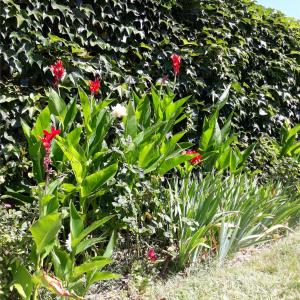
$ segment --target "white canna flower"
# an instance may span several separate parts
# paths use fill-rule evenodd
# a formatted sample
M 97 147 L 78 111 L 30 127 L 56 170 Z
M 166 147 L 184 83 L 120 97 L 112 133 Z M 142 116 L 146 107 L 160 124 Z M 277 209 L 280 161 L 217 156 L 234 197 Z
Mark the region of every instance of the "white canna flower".
M 71 235 L 69 232 L 68 239 L 66 241 L 65 245 L 68 251 L 71 252 L 72 252 L 71 243 Z
M 126 107 L 120 104 L 115 105 L 117 106 L 112 107 L 112 116 L 117 118 L 121 118 L 122 117 L 127 116 L 127 112 Z

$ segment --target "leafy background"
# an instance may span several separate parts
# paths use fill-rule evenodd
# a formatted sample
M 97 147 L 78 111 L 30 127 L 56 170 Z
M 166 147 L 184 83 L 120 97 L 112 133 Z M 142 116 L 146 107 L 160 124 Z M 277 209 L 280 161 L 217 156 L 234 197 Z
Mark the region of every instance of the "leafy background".
M 154 83 L 163 75 L 167 75 L 172 81 L 170 55 L 175 52 L 183 56 L 182 72 L 177 87 L 178 95 L 194 94 L 189 103 L 195 128 L 191 128 L 189 138 L 193 141 L 197 141 L 204 109 L 208 110 L 217 94 L 230 83 L 232 84 L 230 100 L 223 110 L 223 117 L 234 109 L 235 113 L 233 120 L 236 128 L 247 143 L 250 138 L 249 131 L 254 136 L 264 132 L 276 136 L 280 125 L 287 119 L 292 123 L 300 120 L 299 104 L 300 60 L 300 24 L 284 15 L 262 7 L 249 0 L 208 0 L 152 1 L 148 0 L 52 1 L 3 0 L 0 21 L 1 30 L 0 37 L 1 50 L 0 89 L 0 195 L 5 192 L 4 186 L 22 190 L 30 182 L 29 163 L 27 159 L 25 139 L 20 128 L 20 117 L 32 124 L 37 112 L 43 107 L 46 100 L 42 87 L 52 83 L 52 77 L 49 66 L 59 58 L 63 60 L 68 74 L 64 80 L 63 85 L 66 91 L 72 89 L 76 82 L 91 79 L 98 73 L 102 79 L 102 96 L 112 92 L 122 100 L 129 96 L 129 92 L 134 86 L 142 90 Z

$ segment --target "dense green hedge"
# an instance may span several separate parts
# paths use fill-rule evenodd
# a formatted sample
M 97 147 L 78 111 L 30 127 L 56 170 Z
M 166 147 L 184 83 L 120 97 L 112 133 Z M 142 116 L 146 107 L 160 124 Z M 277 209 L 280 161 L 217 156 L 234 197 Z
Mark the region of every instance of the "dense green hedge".
M 249 0 L 193 0 L 163 1 L 141 0 L 84 0 L 71 1 L 3 0 L 0 18 L 1 60 L 0 109 L 0 174 L 0 185 L 15 183 L 21 171 L 25 174 L 27 165 L 22 147 L 14 146 L 15 142 L 19 145 L 23 138 L 20 128 L 20 116 L 29 122 L 34 118 L 37 108 L 43 105 L 45 99 L 41 87 L 51 85 L 52 77 L 49 67 L 59 56 L 64 62 L 68 75 L 64 82 L 66 88 L 73 87 L 76 81 L 90 79 L 97 73 L 101 74 L 103 85 L 102 94 L 114 89 L 121 97 L 126 97 L 133 84 L 144 82 L 147 87 L 165 74 L 172 78 L 170 56 L 174 51 L 183 56 L 182 74 L 179 79 L 178 91 L 180 95 L 195 94 L 190 103 L 194 111 L 194 123 L 197 129 L 201 109 L 211 106 L 214 93 L 219 93 L 227 84 L 232 83 L 230 102 L 224 109 L 224 114 L 235 108 L 234 122 L 239 131 L 264 132 L 275 134 L 278 126 L 287 117 L 293 122 L 300 119 L 299 109 L 300 55 L 300 24 L 272 10 L 266 10 Z M 196 130 L 189 135 L 196 140 L 199 134 Z

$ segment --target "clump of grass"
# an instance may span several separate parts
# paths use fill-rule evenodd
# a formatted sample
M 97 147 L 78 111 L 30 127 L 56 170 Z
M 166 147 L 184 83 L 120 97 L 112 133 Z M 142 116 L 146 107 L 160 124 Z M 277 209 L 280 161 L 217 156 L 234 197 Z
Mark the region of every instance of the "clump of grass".
M 147 294 L 141 299 L 170 299 L 174 300 L 197 299 L 228 299 L 232 300 L 239 299 L 300 299 L 300 263 L 299 259 L 300 249 L 300 228 L 296 233 L 290 234 L 288 238 L 278 241 L 268 248 L 252 255 L 251 260 L 234 263 L 227 261 L 223 267 L 211 266 L 208 270 L 202 267 L 200 269 L 192 271 L 187 277 L 177 276 L 165 283 L 158 284 L 150 288 Z

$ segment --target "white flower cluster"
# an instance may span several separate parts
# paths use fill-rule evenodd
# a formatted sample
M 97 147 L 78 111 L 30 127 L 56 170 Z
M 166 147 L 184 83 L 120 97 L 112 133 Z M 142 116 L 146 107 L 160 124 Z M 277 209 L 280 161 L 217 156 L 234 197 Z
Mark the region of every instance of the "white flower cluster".
M 127 112 L 126 107 L 120 104 L 115 105 L 117 106 L 112 107 L 112 116 L 117 118 L 121 118 L 122 117 L 127 116 Z
M 71 235 L 69 232 L 68 239 L 66 241 L 65 245 L 68 251 L 71 252 L 72 252 L 71 241 Z

